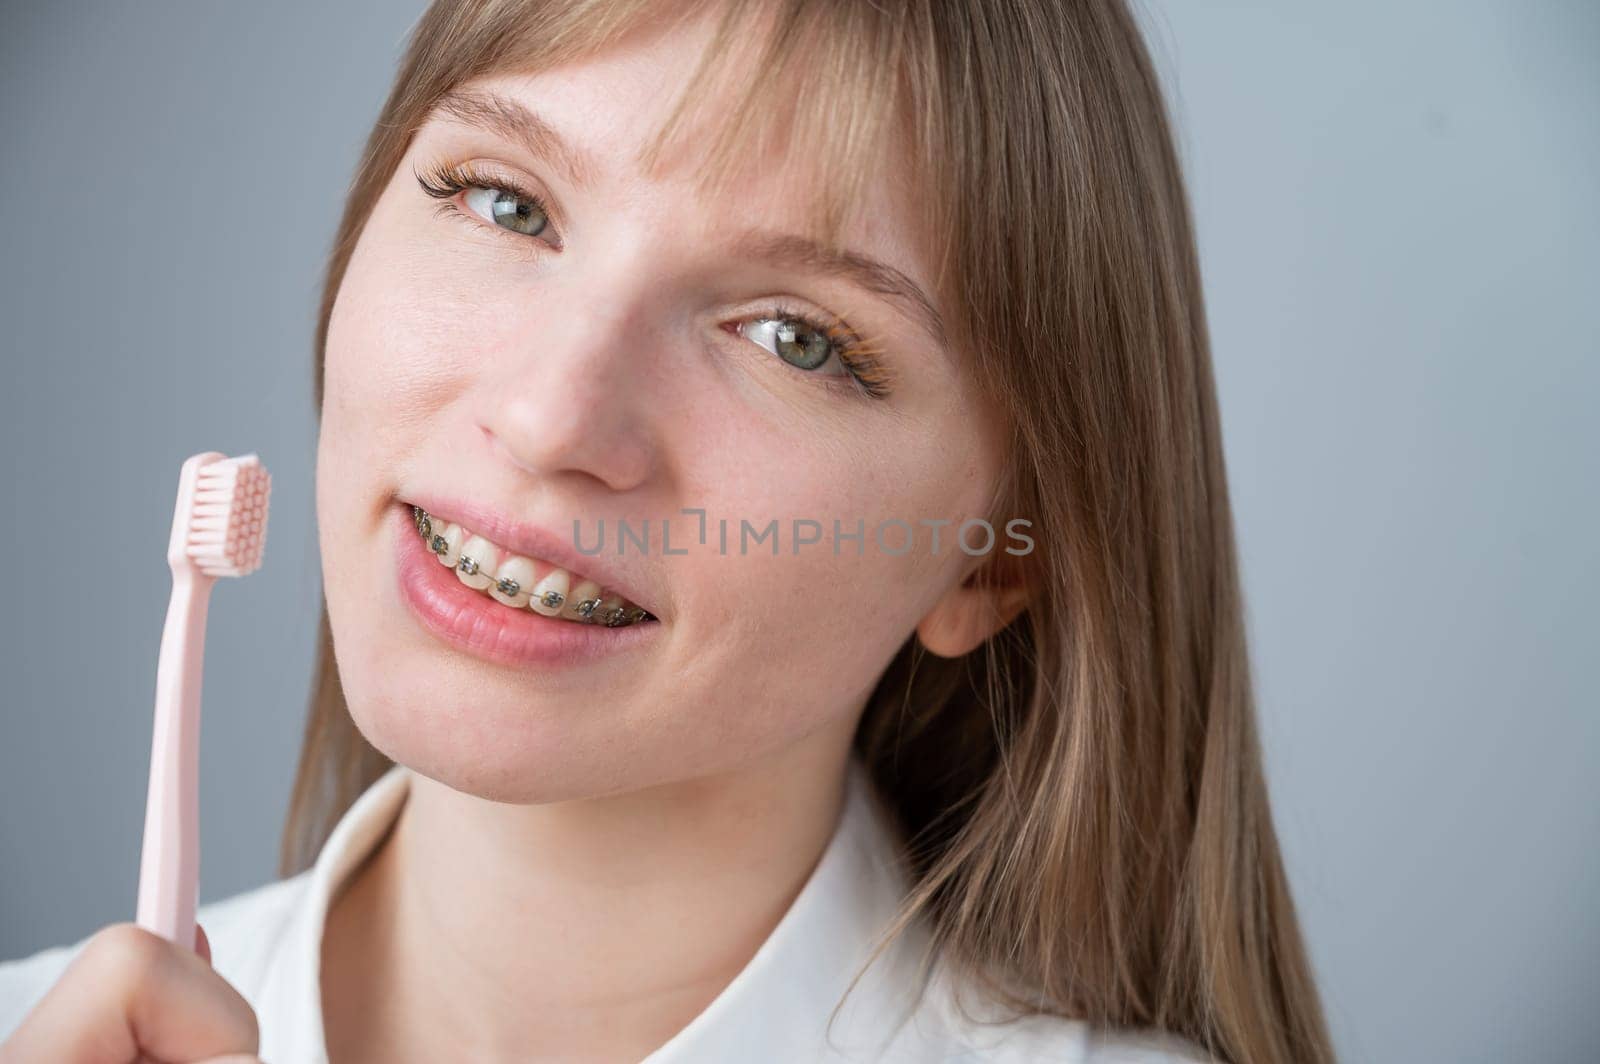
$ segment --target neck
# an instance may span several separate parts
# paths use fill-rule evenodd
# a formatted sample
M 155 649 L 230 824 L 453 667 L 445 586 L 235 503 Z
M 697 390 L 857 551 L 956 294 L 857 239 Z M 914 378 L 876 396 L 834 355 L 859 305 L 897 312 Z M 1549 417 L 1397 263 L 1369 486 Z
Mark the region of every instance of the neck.
M 527 806 L 483 801 L 417 775 L 391 834 L 333 901 L 322 944 L 324 1021 L 330 1061 L 525 1060 L 532 1045 L 546 1058 L 638 1061 L 667 1041 L 708 1005 L 743 968 L 794 901 L 834 832 L 840 814 L 849 738 L 820 732 L 776 757 L 727 773 L 606 797 Z

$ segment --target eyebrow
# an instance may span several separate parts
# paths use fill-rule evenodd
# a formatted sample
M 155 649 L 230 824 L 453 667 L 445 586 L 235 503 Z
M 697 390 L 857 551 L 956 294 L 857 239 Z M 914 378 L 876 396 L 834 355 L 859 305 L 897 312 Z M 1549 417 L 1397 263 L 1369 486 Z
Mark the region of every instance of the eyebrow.
M 942 347 L 948 338 L 941 314 L 926 292 L 904 272 L 859 252 L 834 250 L 809 237 L 754 228 L 737 236 L 731 253 L 741 259 L 838 278 L 874 294 L 886 297 Z M 593 156 L 565 139 L 555 127 L 519 101 L 501 94 L 455 89 L 442 94 L 434 110 L 500 136 L 557 167 L 571 184 L 580 187 L 591 186 L 600 168 Z
M 920 286 L 900 270 L 860 253 L 834 251 L 810 237 L 759 230 L 751 230 L 739 235 L 733 247 L 733 254 L 739 258 L 766 263 L 778 268 L 799 269 L 816 274 L 836 277 L 875 294 L 889 298 L 940 345 L 946 344 L 945 328 L 939 311 Z
M 555 165 L 572 185 L 585 186 L 593 184 L 593 176 L 599 169 L 593 156 L 568 142 L 557 130 L 539 115 L 514 99 L 491 93 L 452 90 L 445 93 L 436 104 L 437 111 L 500 136 L 523 147 L 532 154 Z

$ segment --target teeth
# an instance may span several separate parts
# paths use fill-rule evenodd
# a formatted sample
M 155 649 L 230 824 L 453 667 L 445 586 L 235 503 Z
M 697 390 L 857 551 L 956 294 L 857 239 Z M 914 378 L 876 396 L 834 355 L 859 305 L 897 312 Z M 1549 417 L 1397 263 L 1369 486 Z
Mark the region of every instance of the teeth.
M 558 616 L 563 610 L 569 589 L 570 575 L 565 569 L 554 568 L 535 584 L 529 603 L 529 608 L 545 616 Z
M 528 605 L 530 594 L 529 589 L 535 578 L 534 565 L 528 558 L 512 554 L 499 564 L 494 573 L 494 582 L 487 588 L 489 595 L 504 604 L 516 608 L 522 608 Z
M 439 521 L 418 507 L 411 507 L 418 534 L 440 563 L 451 567 L 461 584 L 485 593 L 507 607 L 532 610 L 543 615 L 582 623 L 626 626 L 652 617 L 648 612 L 613 592 L 606 592 L 595 582 L 554 566 L 536 581 L 536 563 L 531 559 L 511 553 L 455 523 Z
M 453 567 L 457 564 L 461 547 L 466 538 L 466 530 L 451 522 L 446 522 L 442 526 L 434 525 L 431 546 L 440 564 Z
M 593 581 L 585 579 L 572 588 L 562 609 L 561 616 L 576 620 L 587 619 L 588 613 L 592 611 L 601 596 L 601 587 Z M 589 604 L 586 608 L 585 603 Z
M 483 591 L 493 583 L 492 573 L 499 562 L 499 552 L 495 546 L 480 536 L 473 535 L 460 547 L 460 556 L 455 571 L 457 577 L 464 585 Z
M 615 594 L 607 594 L 592 614 L 592 619 L 610 627 L 620 626 L 625 620 L 627 610 L 623 598 Z

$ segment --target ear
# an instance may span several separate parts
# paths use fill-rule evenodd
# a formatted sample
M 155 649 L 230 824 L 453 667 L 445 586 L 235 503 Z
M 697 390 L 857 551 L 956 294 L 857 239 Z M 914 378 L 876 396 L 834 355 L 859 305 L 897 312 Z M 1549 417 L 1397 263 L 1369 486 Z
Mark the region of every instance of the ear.
M 1006 565 L 991 558 L 945 594 L 915 628 L 917 637 L 928 651 L 938 656 L 952 658 L 964 655 L 1007 626 L 1028 605 L 1033 589 L 1028 572 L 1019 564 Z

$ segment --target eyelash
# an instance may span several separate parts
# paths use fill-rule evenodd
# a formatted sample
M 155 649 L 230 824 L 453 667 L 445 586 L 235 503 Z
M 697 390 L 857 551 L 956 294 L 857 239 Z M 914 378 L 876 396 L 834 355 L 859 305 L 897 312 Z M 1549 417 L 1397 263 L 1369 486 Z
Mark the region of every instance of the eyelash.
M 834 345 L 835 353 L 847 371 L 847 379 L 841 382 L 832 375 L 820 375 L 824 386 L 848 388 L 877 401 L 889 396 L 891 380 L 877 347 L 862 340 L 844 324 L 835 320 L 822 321 L 775 300 L 763 315 L 748 320 L 795 321 L 824 336 Z M 463 190 L 476 189 L 510 193 L 524 200 L 553 224 L 555 219 L 541 196 L 511 180 L 480 173 L 467 164 L 452 165 L 440 162 L 415 175 L 425 195 L 440 200 L 437 214 L 453 214 L 472 224 L 487 226 L 481 217 L 458 206 L 454 200 Z M 512 238 L 526 235 L 498 226 L 488 226 Z M 796 372 L 814 376 L 818 375 L 797 368 Z

